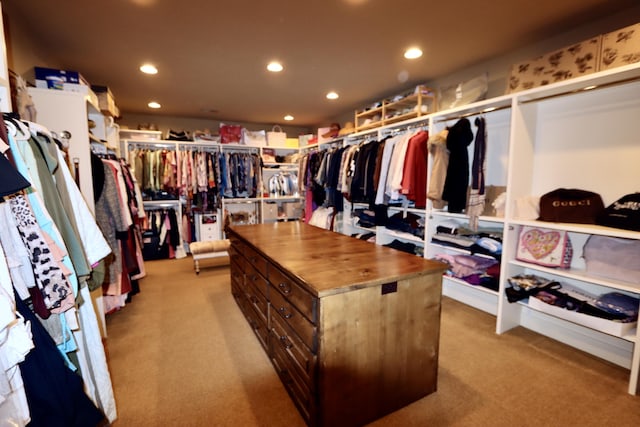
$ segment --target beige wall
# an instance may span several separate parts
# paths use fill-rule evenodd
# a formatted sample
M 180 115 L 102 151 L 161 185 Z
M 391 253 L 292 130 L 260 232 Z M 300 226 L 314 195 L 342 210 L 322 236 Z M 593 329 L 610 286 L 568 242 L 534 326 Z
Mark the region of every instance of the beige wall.
M 425 82 L 427 86 L 436 90 L 440 87 L 454 85 L 487 72 L 489 77 L 488 98 L 504 95 L 506 91 L 511 65 L 539 56 L 578 42 L 640 22 L 640 2 L 638 5 L 619 13 L 615 13 L 609 16 L 580 27 L 570 29 L 565 33 L 521 47 L 505 55 L 467 66 L 463 69 L 445 76 Z M 372 98 L 351 110 L 344 112 L 332 119 L 342 124 L 348 121 L 353 122 L 355 110 L 379 100 Z M 404 91 L 407 87 L 399 87 L 396 92 L 385 95 L 392 96 Z
M 26 25 L 24 20 L 20 14 L 13 10 L 12 1 L 3 1 L 2 5 L 5 37 L 6 39 L 8 68 L 20 75 L 26 75 L 35 66 L 41 66 L 53 68 L 61 68 L 61 66 L 56 60 L 48 55 L 45 49 L 36 42 L 33 36 L 33 31 Z

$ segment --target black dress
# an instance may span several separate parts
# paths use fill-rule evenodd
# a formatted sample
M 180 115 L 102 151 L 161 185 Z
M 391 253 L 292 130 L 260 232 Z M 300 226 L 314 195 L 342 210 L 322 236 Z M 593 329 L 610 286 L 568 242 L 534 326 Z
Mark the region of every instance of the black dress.
M 467 196 L 467 190 L 469 182 L 469 164 L 468 147 L 473 140 L 473 133 L 469 120 L 463 117 L 453 126 L 449 130 L 447 138 L 447 148 L 450 154 L 445 181 L 442 199 L 448 202 L 448 211 L 454 213 L 459 213 L 463 212 L 466 206 Z

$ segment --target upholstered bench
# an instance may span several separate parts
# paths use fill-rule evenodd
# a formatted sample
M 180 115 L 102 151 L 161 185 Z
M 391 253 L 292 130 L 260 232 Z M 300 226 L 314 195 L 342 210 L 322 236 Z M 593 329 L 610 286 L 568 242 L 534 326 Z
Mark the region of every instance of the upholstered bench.
M 221 240 L 199 241 L 190 243 L 189 246 L 194 262 L 194 267 L 196 274 L 199 274 L 199 260 L 209 258 L 219 257 L 228 255 L 228 250 L 230 246 L 230 241 L 226 238 Z

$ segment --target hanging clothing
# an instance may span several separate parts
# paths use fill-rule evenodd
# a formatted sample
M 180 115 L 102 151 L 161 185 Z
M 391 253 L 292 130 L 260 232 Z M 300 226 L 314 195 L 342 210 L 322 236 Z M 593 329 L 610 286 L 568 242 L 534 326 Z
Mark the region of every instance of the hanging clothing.
M 467 213 L 470 219 L 470 227 L 473 231 L 478 229 L 478 224 L 479 216 L 483 213 L 485 204 L 485 180 L 486 158 L 486 146 L 487 140 L 485 119 L 482 117 L 477 117 L 474 122 L 477 127 L 476 136 L 474 146 L 474 156 L 472 164 L 471 179 L 471 187 L 467 209 Z
M 425 208 L 426 204 L 427 190 L 426 191 L 427 181 L 428 155 L 427 142 L 430 134 L 426 131 L 422 130 L 409 139 L 403 171 L 403 177 L 401 183 L 401 194 L 410 200 L 414 202 L 416 208 Z
M 442 199 L 442 195 L 447 173 L 449 158 L 449 152 L 446 145 L 448 133 L 448 129 L 446 129 L 430 137 L 428 143 L 428 150 L 432 157 L 431 174 L 429 179 L 427 197 L 432 203 L 433 208 L 438 209 L 442 209 L 446 206 L 446 202 Z
M 7 263 L 5 259 L 6 253 L 0 244 L 0 420 L 3 424 L 21 427 L 25 426 L 31 421 L 24 384 L 20 370 L 19 365 L 34 346 L 29 325 L 17 311 L 16 306 L 16 297 L 11 285 L 12 283 Z
M 448 211 L 452 213 L 462 213 L 466 207 L 467 195 L 467 191 L 469 183 L 469 163 L 467 147 L 472 143 L 474 137 L 469 119 L 463 118 L 456 122 L 451 128 L 447 136 L 447 148 L 450 154 L 449 161 L 447 168 L 447 173 L 443 190 L 443 200 L 448 201 Z
M 69 369 L 51 338 L 41 325 L 35 315 L 21 299 L 16 298 L 17 309 L 24 319 L 30 323 L 34 347 L 20 364 L 20 369 L 23 378 L 31 419 L 29 426 L 64 427 L 94 427 L 103 422 L 105 417 L 90 399 L 84 391 L 81 377 Z

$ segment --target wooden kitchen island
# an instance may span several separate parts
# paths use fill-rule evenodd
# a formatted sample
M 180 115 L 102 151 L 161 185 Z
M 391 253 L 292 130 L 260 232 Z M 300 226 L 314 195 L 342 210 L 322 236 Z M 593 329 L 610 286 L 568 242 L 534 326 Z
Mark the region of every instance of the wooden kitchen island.
M 444 264 L 297 222 L 280 222 L 267 224 L 230 226 L 225 230 L 230 241 L 231 289 L 235 299 L 271 360 L 283 384 L 309 426 L 359 426 L 374 420 L 436 391 L 440 318 L 441 283 Z

